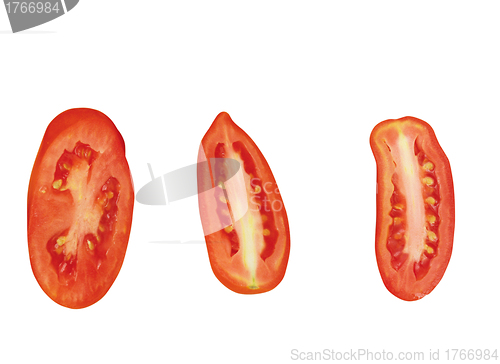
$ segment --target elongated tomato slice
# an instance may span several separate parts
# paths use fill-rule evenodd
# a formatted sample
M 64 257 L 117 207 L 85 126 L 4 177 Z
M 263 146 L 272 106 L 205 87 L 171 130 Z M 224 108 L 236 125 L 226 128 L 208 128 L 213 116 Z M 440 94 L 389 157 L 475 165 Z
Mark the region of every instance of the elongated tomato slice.
M 377 165 L 377 213 L 376 236 L 376 254 L 379 270 L 385 285 L 390 292 L 401 299 L 410 301 L 419 299 L 430 293 L 436 286 L 443 276 L 451 256 L 454 230 L 454 192 L 450 164 L 439 144 L 432 128 L 424 121 L 411 117 L 406 117 L 396 120 L 387 120 L 378 124 L 371 133 L 370 141 Z
M 290 248 L 290 237 L 287 216 L 279 190 L 270 168 L 261 152 L 249 136 L 232 121 L 228 114 L 223 112 L 219 114 L 202 140 L 198 157 L 198 180 L 200 213 L 212 269 L 217 278 L 228 288 L 238 293 L 252 294 L 266 292 L 277 286 L 285 274 Z M 241 168 L 237 171 L 232 169 Z
M 70 308 L 82 308 L 97 302 L 108 291 L 118 274 L 124 259 L 131 227 L 134 198 L 132 180 L 126 159 L 123 139 L 111 120 L 98 111 L 89 109 L 73 109 L 64 112 L 55 118 L 47 128 L 35 161 L 30 181 L 28 195 L 28 241 L 30 260 L 34 275 L 44 292 L 57 303 Z

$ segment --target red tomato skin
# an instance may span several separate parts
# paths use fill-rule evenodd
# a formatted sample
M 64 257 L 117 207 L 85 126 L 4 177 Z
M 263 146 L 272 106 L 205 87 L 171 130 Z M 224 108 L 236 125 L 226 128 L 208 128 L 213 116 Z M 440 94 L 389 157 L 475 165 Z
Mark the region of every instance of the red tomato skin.
M 27 233 L 30 262 L 35 278 L 44 292 L 55 302 L 65 307 L 76 309 L 88 307 L 101 299 L 111 287 L 117 276 L 123 263 L 131 229 L 134 201 L 134 191 L 131 173 L 125 155 L 125 146 L 123 138 L 111 120 L 104 114 L 96 110 L 85 108 L 69 109 L 58 115 L 48 126 L 41 143 L 30 178 L 27 200 Z M 106 256 L 106 260 L 102 264 L 99 272 L 91 270 L 86 257 L 79 258 L 79 277 L 71 288 L 59 283 L 54 269 L 50 264 L 50 257 L 46 247 L 48 237 L 51 233 L 51 227 L 71 214 L 61 210 L 50 211 L 50 203 L 45 203 L 40 194 L 41 182 L 54 175 L 55 155 L 60 155 L 64 150 L 71 151 L 73 145 L 78 141 L 89 143 L 91 147 L 102 150 L 103 156 L 115 156 L 103 163 L 108 163 L 108 169 L 94 170 L 93 176 L 103 176 L 109 172 L 111 177 L 118 177 L 121 192 L 116 202 L 118 209 L 115 226 Z M 56 219 L 49 215 L 64 216 Z M 59 144 L 66 147 L 58 149 Z M 78 247 L 78 253 L 83 248 Z
M 205 236 L 210 263 L 214 274 L 221 283 L 233 292 L 244 294 L 257 294 L 267 292 L 275 288 L 283 280 L 287 267 L 290 249 L 290 234 L 287 215 L 284 207 L 282 198 L 279 193 L 270 193 L 269 200 L 278 202 L 282 208 L 279 212 L 273 212 L 275 227 L 280 233 L 274 254 L 267 258 L 266 262 L 259 262 L 257 274 L 261 279 L 257 288 L 249 288 L 248 284 L 234 277 L 239 274 L 243 275 L 247 273 L 244 268 L 233 260 L 232 265 L 228 263 L 228 259 L 220 245 L 228 244 L 228 239 L 224 230 L 216 231 Z M 216 118 L 203 138 L 200 146 L 199 163 L 214 157 L 214 148 L 219 143 L 229 143 L 242 142 L 248 150 L 255 161 L 256 169 L 261 173 L 260 178 L 264 181 L 269 182 L 273 189 L 277 189 L 277 184 L 268 163 L 255 143 L 242 129 L 235 124 L 226 112 L 222 112 Z M 198 174 L 198 184 L 200 192 L 208 187 L 215 187 L 214 178 L 199 169 Z M 203 196 L 199 194 L 200 215 L 202 223 L 206 224 L 210 217 L 206 211 L 209 204 Z
M 446 270 L 452 254 L 455 220 L 455 209 L 453 180 L 449 160 L 441 147 L 431 126 L 424 121 L 413 117 L 403 117 L 403 118 L 386 120 L 376 125 L 370 136 L 370 143 L 377 165 L 377 216 L 375 244 L 377 263 L 384 285 L 395 296 L 406 301 L 413 301 L 418 300 L 429 294 L 440 282 Z M 421 280 L 416 280 L 411 271 L 411 266 L 401 268 L 399 272 L 392 268 L 390 261 L 391 256 L 387 248 L 388 233 L 390 222 L 388 212 L 390 208 L 390 201 L 394 188 L 391 181 L 392 174 L 395 168 L 393 167 L 394 159 L 391 155 L 394 151 L 388 149 L 395 139 L 399 128 L 407 135 L 417 138 L 430 159 L 434 161 L 438 187 L 440 195 L 439 208 L 439 217 L 440 221 L 438 233 L 439 239 L 438 253 L 431 263 L 428 273 Z

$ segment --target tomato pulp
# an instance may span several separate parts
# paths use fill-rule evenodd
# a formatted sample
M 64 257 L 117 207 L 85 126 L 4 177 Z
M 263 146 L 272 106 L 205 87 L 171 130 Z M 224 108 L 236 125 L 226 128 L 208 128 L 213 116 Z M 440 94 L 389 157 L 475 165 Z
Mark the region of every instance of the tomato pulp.
M 36 279 L 45 293 L 57 303 L 70 308 L 83 308 L 96 302 L 104 296 L 113 283 L 119 272 L 126 252 L 131 226 L 134 201 L 134 193 L 131 175 L 125 155 L 125 146 L 122 136 L 108 117 L 100 112 L 92 109 L 71 109 L 57 116 L 49 125 L 44 136 L 35 161 L 30 180 L 28 194 L 28 242 L 31 266 Z
M 371 133 L 370 142 L 377 164 L 377 201 L 376 254 L 378 266 L 384 283 L 388 290 L 396 296 L 407 301 L 418 300 L 431 292 L 443 277 L 452 253 L 454 226 L 454 193 L 452 177 L 449 161 L 440 146 L 432 128 L 423 121 L 410 116 L 395 120 L 387 120 L 378 124 Z
M 266 292 L 277 286 L 285 274 L 290 248 L 290 236 L 287 216 L 279 190 L 268 163 L 252 139 L 232 121 L 229 115 L 224 112 L 218 115 L 202 140 L 198 157 L 198 180 L 200 213 L 211 266 L 216 277 L 228 288 L 237 293 L 250 294 Z M 232 159 L 239 162 L 239 173 L 232 170 L 234 163 L 229 163 Z

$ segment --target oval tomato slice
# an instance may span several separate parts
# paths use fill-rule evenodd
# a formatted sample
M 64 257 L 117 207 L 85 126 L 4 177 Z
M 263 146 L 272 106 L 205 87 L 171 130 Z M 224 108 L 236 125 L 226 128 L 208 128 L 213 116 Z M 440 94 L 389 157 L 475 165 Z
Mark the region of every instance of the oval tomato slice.
M 31 264 L 34 275 L 44 292 L 57 303 L 70 308 L 83 308 L 96 302 L 105 295 L 119 273 L 126 251 L 132 220 L 134 193 L 130 171 L 125 156 L 125 145 L 122 137 L 111 120 L 99 111 L 88 109 L 71 109 L 57 116 L 48 126 L 36 158 L 30 180 L 28 195 L 28 242 Z
M 454 228 L 454 193 L 452 177 L 449 161 L 440 146 L 432 128 L 424 121 L 411 117 L 406 117 L 396 120 L 387 120 L 378 124 L 371 133 L 370 142 L 377 164 L 377 203 L 376 254 L 379 270 L 385 285 L 390 292 L 401 299 L 410 301 L 419 299 L 430 293 L 440 281 L 446 270 L 452 251 Z
M 270 168 L 261 152 L 249 136 L 233 122 L 228 114 L 224 112 L 218 115 L 202 140 L 198 160 L 198 180 L 200 213 L 212 270 L 218 279 L 228 288 L 237 293 L 252 294 L 266 292 L 277 286 L 285 274 L 290 248 L 290 236 L 287 216 L 279 190 Z M 234 160 L 239 161 L 239 170 L 237 174 L 233 169 L 235 165 Z

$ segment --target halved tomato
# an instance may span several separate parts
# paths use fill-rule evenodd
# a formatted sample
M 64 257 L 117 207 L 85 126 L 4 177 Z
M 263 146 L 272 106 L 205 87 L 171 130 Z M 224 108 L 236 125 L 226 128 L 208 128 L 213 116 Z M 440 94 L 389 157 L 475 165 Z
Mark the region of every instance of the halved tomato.
M 83 308 L 96 302 L 105 295 L 119 273 L 126 252 L 131 226 L 134 201 L 134 193 L 131 175 L 125 156 L 125 146 L 122 136 L 108 117 L 100 112 L 92 109 L 71 109 L 57 116 L 48 126 L 37 155 L 30 180 L 28 194 L 28 242 L 31 264 L 34 275 L 44 292 L 57 303 L 70 308 Z
M 268 163 L 256 145 L 248 135 L 232 121 L 229 115 L 224 112 L 219 114 L 202 140 L 198 157 L 198 181 L 200 213 L 212 270 L 218 279 L 228 288 L 238 293 L 251 294 L 266 292 L 277 286 L 284 276 L 288 260 L 290 245 L 290 236 L 287 216 L 279 190 Z M 234 171 L 235 166 L 240 170 Z
M 440 146 L 432 128 L 424 121 L 411 117 L 405 117 L 397 120 L 387 120 L 378 124 L 371 133 L 370 142 L 377 164 L 377 203 L 376 254 L 379 270 L 385 285 L 390 292 L 401 299 L 410 301 L 419 299 L 430 293 L 443 277 L 452 253 L 454 229 L 454 193 L 452 177 L 449 161 Z

